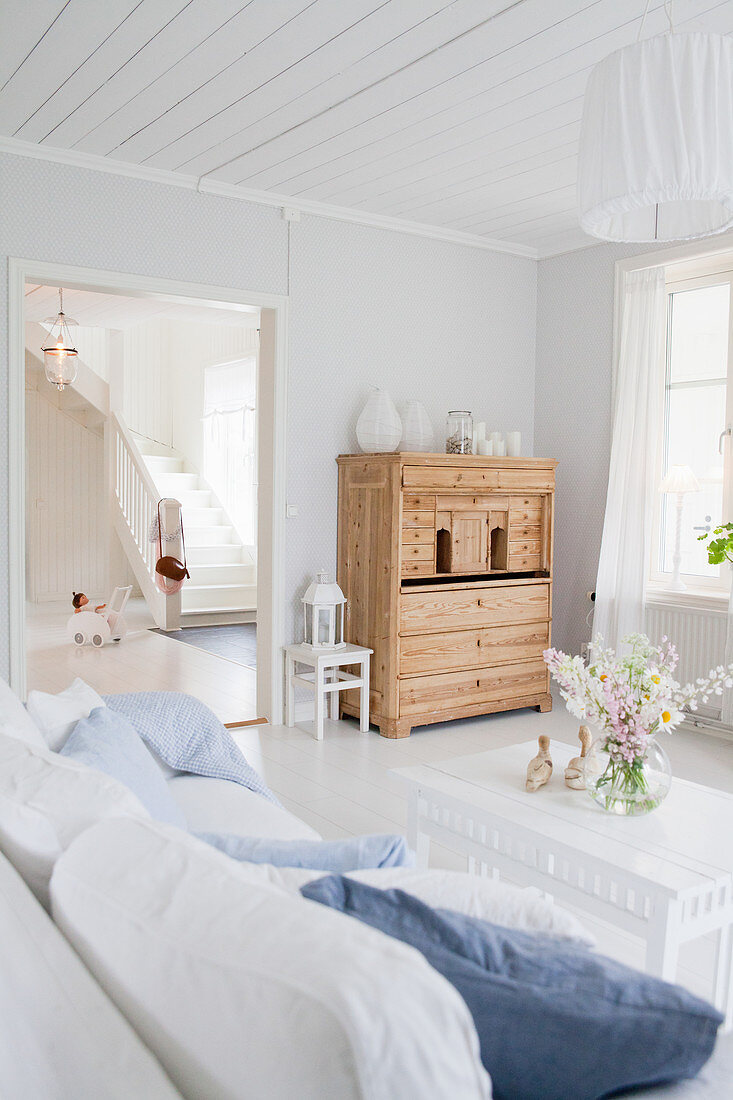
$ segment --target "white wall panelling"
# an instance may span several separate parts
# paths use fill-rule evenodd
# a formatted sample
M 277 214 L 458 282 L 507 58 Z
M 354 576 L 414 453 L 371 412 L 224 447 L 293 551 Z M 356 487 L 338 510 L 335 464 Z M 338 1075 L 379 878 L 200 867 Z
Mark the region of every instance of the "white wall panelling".
M 173 394 L 169 385 L 167 354 L 167 335 L 166 322 L 151 321 L 123 331 L 123 404 L 122 409 L 125 422 L 131 430 L 168 446 L 172 446 L 173 427 Z
M 398 404 L 416 394 L 425 402 L 439 436 L 447 409 L 465 403 L 498 425 L 519 429 L 529 446 L 533 433 L 536 267 L 533 260 L 306 215 L 292 227 L 287 440 L 287 495 L 301 510 L 280 538 L 281 576 L 289 607 L 285 633 L 291 637 L 299 611 L 298 596 L 313 569 L 334 567 L 336 536 L 336 453 L 355 449 L 354 425 L 369 383 L 386 385 Z M 6 256 L 35 257 L 47 262 L 124 273 L 127 286 L 147 277 L 241 289 L 240 300 L 248 301 L 246 291 L 285 294 L 288 268 L 287 224 L 276 209 L 131 178 L 5 154 L 0 157 L 0 241 L 0 343 L 6 345 Z M 0 541 L 0 672 L 7 668 L 8 548 L 5 535 Z M 0 517 L 7 515 L 7 472 L 4 463 L 0 472 Z M 0 398 L 7 394 L 7 359 L 0 361 Z M 0 454 L 8 454 L 7 423 L 0 420 Z
M 635 41 L 644 5 L 640 0 L 461 0 L 400 0 L 399 4 L 370 0 L 248 0 L 136 3 L 132 0 L 89 8 L 78 0 L 56 5 L 45 0 L 5 11 L 0 56 L 0 133 L 62 155 L 98 156 L 147 170 L 166 170 L 254 193 L 276 193 L 314 211 L 316 202 L 366 218 L 394 218 L 517 248 L 536 247 L 542 254 L 588 244 L 575 219 L 576 154 L 584 88 L 590 68 L 609 52 Z M 725 0 L 675 0 L 677 29 L 732 32 L 733 5 Z M 668 27 L 662 0 L 652 0 L 643 34 L 656 35 Z
M 26 573 L 27 595 L 34 602 L 68 599 L 70 615 L 72 590 L 85 592 L 90 598 L 107 599 L 107 537 L 103 439 L 58 408 L 37 389 L 26 391 L 27 506 Z

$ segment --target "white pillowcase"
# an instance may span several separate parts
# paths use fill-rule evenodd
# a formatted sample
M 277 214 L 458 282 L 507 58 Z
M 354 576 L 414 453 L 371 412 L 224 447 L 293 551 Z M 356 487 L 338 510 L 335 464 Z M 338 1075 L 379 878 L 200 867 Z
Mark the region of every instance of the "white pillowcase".
M 96 770 L 42 748 L 37 748 L 15 738 L 0 734 L 0 847 L 44 906 L 49 907 L 48 886 L 55 861 L 76 837 L 91 825 L 106 818 L 125 815 L 149 818 L 147 812 L 134 794 L 118 781 Z
M 92 710 L 105 705 L 104 701 L 94 689 L 78 677 L 68 688 L 56 695 L 35 690 L 29 693 L 27 704 L 28 712 L 41 732 L 46 745 L 54 751 L 59 751 L 63 746 L 70 735 L 75 725 L 80 719 L 88 717 Z
M 45 743 L 40 731 L 20 700 L 5 681 L 0 678 L 0 732 L 39 747 L 44 747 Z
M 535 887 L 522 888 L 504 882 L 465 873 L 435 869 L 421 870 L 403 867 L 391 867 L 348 872 L 348 877 L 380 889 L 398 888 L 435 908 L 448 909 L 509 928 L 550 934 L 559 938 L 593 947 L 597 942 L 575 916 L 546 898 Z M 242 863 L 243 872 L 254 883 L 268 883 L 295 895 L 308 882 L 324 876 L 324 872 L 303 868 L 285 868 L 264 864 Z
M 489 1100 L 491 1083 L 481 1064 L 477 1037 L 470 1013 L 456 990 L 413 949 L 344 915 L 269 886 L 254 884 L 235 862 L 180 831 L 153 821 L 119 819 L 100 823 L 80 836 L 56 864 L 50 889 L 54 919 L 98 981 L 124 1013 L 185 1096 L 221 1100 L 395 1100 L 399 1097 L 429 1097 L 433 1100 Z
M 273 803 L 242 785 L 229 780 L 188 775 L 168 779 L 168 790 L 185 815 L 189 830 L 196 832 L 231 833 L 239 836 L 273 838 L 287 840 L 322 840 L 321 836 L 315 830 L 286 809 Z

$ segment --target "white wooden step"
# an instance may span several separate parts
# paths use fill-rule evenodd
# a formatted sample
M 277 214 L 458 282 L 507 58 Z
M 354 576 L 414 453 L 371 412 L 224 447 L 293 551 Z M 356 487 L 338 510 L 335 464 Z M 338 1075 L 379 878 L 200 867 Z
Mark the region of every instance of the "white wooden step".
M 222 524 L 224 520 L 223 510 L 220 508 L 208 507 L 188 507 L 184 506 L 182 511 L 184 525 L 186 530 L 196 527 L 206 527 L 210 528 Z
M 174 497 L 180 500 L 183 493 L 198 489 L 200 480 L 198 474 L 183 472 L 165 472 L 161 473 L 154 473 L 154 480 L 162 495 Z
M 200 565 L 235 564 L 242 563 L 243 555 L 241 546 L 238 542 L 206 545 L 193 545 L 187 539 L 187 554 L 189 566 L 194 565 Z M 198 535 L 200 529 L 194 529 Z
M 188 582 L 184 586 L 181 593 L 181 603 L 182 611 L 210 611 L 248 609 L 256 607 L 257 585 L 195 585 Z
M 182 459 L 172 456 L 163 456 L 143 454 L 144 460 L 154 478 L 158 475 L 166 473 L 180 473 L 184 472 L 184 464 Z
M 210 490 L 206 489 L 192 489 L 179 492 L 177 497 L 184 508 L 184 514 L 188 509 L 199 510 L 205 509 L 208 510 L 211 506 L 212 494 Z
M 241 553 L 241 547 L 234 539 L 234 532 L 231 526 L 221 524 L 210 526 L 189 526 L 184 515 L 184 534 L 187 548 L 226 544 L 230 545 L 234 544 Z
M 250 585 L 255 583 L 256 573 L 254 565 L 250 563 L 218 563 L 194 564 L 189 560 L 190 583 L 192 586 L 223 585 Z

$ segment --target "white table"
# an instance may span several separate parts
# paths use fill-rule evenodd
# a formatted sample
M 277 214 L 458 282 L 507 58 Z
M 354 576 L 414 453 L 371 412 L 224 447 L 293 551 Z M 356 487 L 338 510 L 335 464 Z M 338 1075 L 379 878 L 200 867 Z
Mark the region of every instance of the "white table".
M 606 814 L 583 792 L 569 790 L 564 783 L 564 769 L 570 758 L 578 754 L 578 747 L 551 742 L 554 773 L 550 783 L 533 794 L 524 790 L 527 763 L 537 753 L 536 741 L 422 766 L 394 769 L 409 788 L 408 841 L 417 850 L 419 866 L 427 866 L 431 839 L 467 855 L 469 869 L 495 876 L 503 872 L 515 882 L 537 887 L 645 940 L 647 971 L 669 981 L 675 981 L 680 944 L 711 932 L 718 933 L 712 997 L 730 1027 L 732 1018 L 731 927 L 733 920 L 733 795 L 676 778 L 664 804 L 648 816 L 628 818 Z
M 319 740 L 323 740 L 325 702 L 328 697 L 331 702 L 331 717 L 338 717 L 338 693 L 342 690 L 360 689 L 360 732 L 369 732 L 369 659 L 374 650 L 362 646 L 347 644 L 340 648 L 326 650 L 314 649 L 304 644 L 285 646 L 286 674 L 286 692 L 285 725 L 291 727 L 295 725 L 295 710 L 294 689 L 296 684 L 300 684 L 314 691 L 315 706 L 314 725 L 314 736 Z M 341 671 L 342 666 L 358 665 L 360 670 L 358 675 Z M 315 670 L 311 673 L 297 672 L 297 664 L 302 664 Z

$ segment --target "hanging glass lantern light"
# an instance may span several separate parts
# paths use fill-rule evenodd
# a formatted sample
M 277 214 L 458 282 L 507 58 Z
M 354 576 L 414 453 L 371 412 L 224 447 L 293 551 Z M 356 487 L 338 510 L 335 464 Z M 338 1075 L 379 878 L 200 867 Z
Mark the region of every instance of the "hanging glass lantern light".
M 336 649 L 344 647 L 343 633 L 346 600 L 338 584 L 330 581 L 328 574 L 320 572 L 309 586 L 302 600 L 304 607 L 304 644 L 313 649 Z
M 44 324 L 50 326 L 48 336 L 42 348 L 46 378 L 61 391 L 76 379 L 78 353 L 71 338 L 69 327 L 77 325 L 76 321 L 66 316 L 63 311 L 63 289 L 59 287 L 59 314 L 55 317 L 47 318 Z
M 580 226 L 587 234 L 609 241 L 640 242 L 691 240 L 722 232 L 733 226 L 733 40 L 725 35 L 701 33 L 669 33 L 642 40 L 619 50 L 602 60 L 591 73 L 586 91 L 579 152 L 578 199 Z

